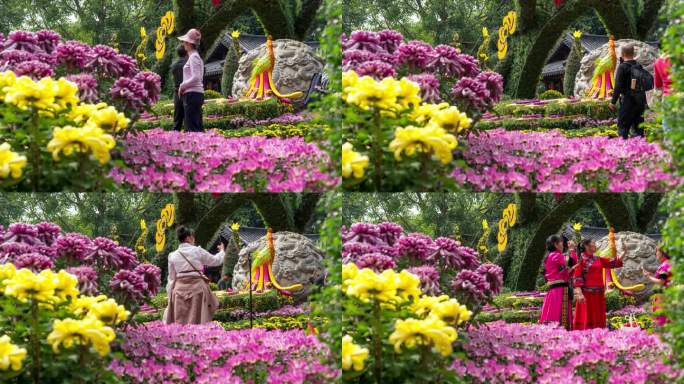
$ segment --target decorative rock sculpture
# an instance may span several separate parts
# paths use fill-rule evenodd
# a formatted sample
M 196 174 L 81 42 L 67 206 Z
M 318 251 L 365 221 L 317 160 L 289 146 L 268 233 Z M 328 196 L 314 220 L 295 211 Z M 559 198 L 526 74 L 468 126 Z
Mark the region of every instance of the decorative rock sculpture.
M 610 44 L 606 43 L 601 47 L 590 52 L 584 55 L 581 62 L 581 66 L 576 78 L 574 95 L 578 97 L 585 97 L 588 90 L 592 88 L 592 80 L 594 73 L 596 61 L 601 58 L 608 57 L 610 53 Z M 655 61 L 659 56 L 658 49 L 646 43 L 640 41 L 629 39 L 624 39 L 615 41 L 618 58 L 619 56 L 621 47 L 627 44 L 634 44 L 635 48 L 635 59 L 647 70 L 653 74 L 653 65 Z
M 312 285 L 324 277 L 325 271 L 323 264 L 323 255 L 311 240 L 300 234 L 285 231 L 273 233 L 275 253 L 271 270 L 277 282 L 284 287 L 302 284 L 304 288 L 291 291 L 296 299 L 307 295 Z M 248 280 L 248 255 L 268 247 L 268 240 L 265 236 L 260 239 L 247 245 L 241 249 L 233 273 L 232 287 L 236 290 L 243 290 L 247 288 Z
M 618 255 L 623 255 L 623 267 L 616 270 L 619 283 L 625 286 L 633 286 L 641 283 L 645 285 L 646 289 L 631 291 L 635 296 L 640 299 L 647 297 L 651 294 L 653 285 L 647 278 L 643 276 L 642 267 L 651 272 L 655 272 L 659 265 L 656 259 L 656 250 L 657 242 L 645 235 L 633 232 L 619 232 L 615 234 L 615 239 Z M 607 235 L 596 242 L 598 250 L 603 250 L 609 247 L 609 238 Z
M 324 62 L 316 56 L 314 50 L 302 42 L 286 39 L 272 41 L 273 62 L 272 66 L 271 79 L 269 86 L 283 96 L 296 96 L 298 92 L 307 92 L 314 74 L 323 72 Z M 240 98 L 247 96 L 258 96 L 259 86 L 254 80 L 263 78 L 262 74 L 269 73 L 264 71 L 270 66 L 267 61 L 271 59 L 268 40 L 265 44 L 244 54 L 240 57 L 238 69 L 234 76 L 232 93 L 233 97 Z M 260 80 L 261 84 L 266 83 Z M 264 80 L 269 79 L 265 76 Z

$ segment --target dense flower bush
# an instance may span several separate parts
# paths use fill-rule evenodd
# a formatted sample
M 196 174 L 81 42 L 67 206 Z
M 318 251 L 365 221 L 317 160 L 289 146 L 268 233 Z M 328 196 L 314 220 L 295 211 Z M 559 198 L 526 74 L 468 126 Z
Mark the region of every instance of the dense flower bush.
M 453 373 L 446 369 L 453 352 L 453 344 L 457 338 L 457 328 L 467 322 L 473 314 L 466 307 L 446 295 L 432 296 L 421 290 L 419 277 L 405 270 L 400 272 L 388 269 L 378 273 L 368 268 L 359 269 L 354 263 L 346 263 L 342 270 L 342 306 L 344 313 L 342 320 L 342 359 L 343 379 L 355 382 L 396 382 L 400 381 L 425 383 L 432 382 L 452 382 Z
M 6 229 L 0 228 L 0 264 L 12 263 L 18 268 L 23 267 L 38 273 L 44 270 L 62 268 L 77 278 L 79 291 L 89 295 L 106 294 L 115 298 L 133 312 L 137 311 L 140 305 L 159 291 L 161 284 L 161 270 L 152 264 L 139 264 L 135 254 L 131 249 L 119 245 L 110 239 L 101 237 L 93 239 L 78 233 L 63 233 L 60 227 L 52 223 L 40 223 L 35 225 L 22 223 L 13 223 Z
M 380 32 L 354 31 L 348 36 L 342 35 L 343 71 L 354 71 L 360 76 L 369 76 L 379 80 L 389 77 L 406 77 L 420 86 L 420 94 L 424 101 L 434 103 L 444 101 L 456 104 L 463 111 L 477 120 L 480 114 L 489 109 L 503 96 L 503 78 L 495 72 L 482 72 L 478 60 L 449 45 L 438 45 L 434 47 L 424 42 L 415 40 L 406 42 L 400 32 L 385 30 Z
M 668 191 L 679 183 L 679 178 L 670 171 L 671 156 L 656 144 L 651 144 L 642 138 L 634 138 L 627 140 L 615 140 L 605 137 L 568 138 L 559 132 L 534 133 L 509 132 L 499 129 L 485 132 L 477 136 L 470 136 L 461 153 L 468 167 L 455 169 L 452 176 L 457 182 L 479 191 L 524 191 L 581 192 L 590 191 L 609 192 Z
M 360 268 L 369 268 L 379 273 L 389 269 L 406 269 L 420 279 L 422 291 L 428 294 L 446 293 L 457 298 L 463 304 L 476 313 L 499 292 L 503 286 L 503 271 L 499 266 L 489 263 L 482 264 L 476 251 L 451 238 L 441 237 L 434 239 L 422 233 L 405 233 L 400 225 L 393 223 L 372 224 L 368 223 L 356 223 L 342 230 L 342 263 L 353 263 Z
M 629 331 L 610 331 L 606 329 L 596 329 L 585 331 L 569 331 L 552 325 L 526 325 L 496 322 L 467 330 L 467 342 L 462 344 L 467 359 L 456 359 L 451 368 L 467 382 L 484 384 L 511 383 L 599 383 L 662 384 L 671 382 L 683 373 L 669 365 L 670 348 L 655 336 L 639 330 Z
M 66 76 L 77 85 L 81 100 L 93 103 L 100 101 L 108 102 L 126 110 L 127 114 L 137 116 L 145 107 L 155 104 L 159 99 L 161 90 L 160 77 L 153 72 L 140 72 L 134 59 L 127 55 L 118 53 L 114 48 L 103 45 L 92 46 L 76 41 L 65 41 L 55 31 L 43 30 L 38 32 L 16 31 L 9 33 L 3 44 L 0 45 L 0 67 L 13 71 L 18 75 L 26 75 L 36 80 L 57 75 Z
M 227 138 L 216 132 L 195 133 L 169 132 L 161 130 L 151 130 L 127 136 L 121 153 L 125 166 L 113 168 L 109 176 L 116 182 L 134 190 L 161 191 L 229 192 L 250 191 L 256 192 L 305 191 L 324 191 L 332 188 L 339 182 L 330 168 L 330 158 L 314 144 L 307 143 L 301 138 L 286 139 L 259 137 Z
M 78 291 L 78 278 L 63 270 L 55 272 L 47 268 L 39 272 L 24 268 L 17 269 L 14 263 L 6 262 L 0 265 L 0 344 L 0 376 L 3 382 L 18 383 L 62 382 L 65 378 L 85 382 L 112 383 L 118 380 L 105 368 L 111 360 L 110 345 L 116 338 L 115 329 L 129 318 L 130 313 L 113 299 L 103 296 L 87 296 Z M 21 235 L 15 240 L 26 241 L 20 237 L 36 234 L 33 227 L 15 225 L 10 236 Z M 18 260 L 27 255 L 18 255 Z M 42 241 L 32 245 L 38 246 Z
M 229 383 L 233 384 L 252 383 L 301 383 L 322 384 L 333 382 L 339 374 L 336 363 L 330 360 L 326 346 L 318 341 L 315 336 L 307 336 L 302 330 L 278 331 L 269 331 L 262 329 L 227 331 L 214 322 L 201 325 L 166 325 L 159 322 L 152 322 L 128 331 L 121 346 L 126 359 L 116 359 L 109 368 L 127 383 L 147 383 L 151 382 L 209 384 Z

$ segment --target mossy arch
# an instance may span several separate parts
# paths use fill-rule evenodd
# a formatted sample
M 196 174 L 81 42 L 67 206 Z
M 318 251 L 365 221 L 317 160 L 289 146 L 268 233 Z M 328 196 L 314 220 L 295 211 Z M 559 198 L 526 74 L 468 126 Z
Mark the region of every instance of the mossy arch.
M 630 38 L 644 40 L 653 27 L 665 0 L 567 0 L 555 11 L 552 0 L 517 0 L 516 9 L 520 17 L 518 32 L 509 38 L 510 51 L 512 66 L 507 60 L 501 63 L 497 69 L 506 79 L 506 93 L 519 98 L 533 98 L 544 65 L 557 42 L 563 37 L 563 33 L 579 18 L 591 11 L 595 11 L 603 23 L 608 33 L 614 35 L 617 39 Z
M 595 204 L 607 222 L 618 231 L 627 231 L 644 232 L 654 217 L 663 195 L 654 193 L 640 195 L 628 194 L 589 193 L 561 195 L 555 204 L 542 203 L 543 194 L 525 193 L 516 195 L 516 201 L 519 207 L 518 223 L 512 229 L 510 235 L 510 244 L 505 254 L 501 256 L 499 261 L 506 272 L 506 285 L 515 290 L 534 290 L 545 252 L 544 245 L 547 237 L 558 232 L 565 223 L 580 209 L 590 204 Z

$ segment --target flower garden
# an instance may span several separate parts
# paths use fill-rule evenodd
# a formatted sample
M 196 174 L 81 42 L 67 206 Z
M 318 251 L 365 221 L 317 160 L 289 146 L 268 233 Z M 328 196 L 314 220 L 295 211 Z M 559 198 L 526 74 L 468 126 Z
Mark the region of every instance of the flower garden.
M 214 95 L 204 106 L 205 133 L 172 132 L 173 105 L 162 90 L 160 75 L 143 69 L 145 64 L 106 45 L 90 45 L 74 40 L 66 40 L 54 31 L 43 30 L 38 32 L 16 31 L 0 36 L 0 123 L 2 130 L 0 175 L 3 189 L 43 191 L 73 190 L 192 191 L 226 192 L 231 191 L 323 191 L 333 189 L 338 183 L 330 157 L 325 149 L 326 126 L 317 114 L 274 97 L 261 100 L 245 100 Z
M 658 113 L 648 112 L 645 124 L 646 138 L 634 137 L 627 140 L 617 140 L 617 117 L 608 107 L 608 100 L 589 98 L 565 98 L 555 90 L 544 93 L 537 99 L 512 99 L 504 93 L 504 76 L 487 68 L 488 31 L 480 48 L 479 60 L 450 45 L 433 45 L 417 40 L 408 40 L 397 31 L 387 30 L 376 32 L 359 30 L 343 37 L 343 97 L 344 101 L 343 170 L 344 185 L 347 190 L 401 191 L 406 190 L 449 190 L 463 188 L 467 190 L 508 192 L 525 191 L 577 192 L 668 191 L 681 182 L 671 165 L 672 158 L 663 142 Z

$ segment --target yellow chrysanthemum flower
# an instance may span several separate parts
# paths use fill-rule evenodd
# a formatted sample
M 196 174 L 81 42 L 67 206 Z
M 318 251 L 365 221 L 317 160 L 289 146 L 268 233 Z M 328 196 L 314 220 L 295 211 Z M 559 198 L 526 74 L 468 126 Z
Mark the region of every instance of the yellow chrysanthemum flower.
M 352 87 L 356 85 L 358 82 L 359 78 L 358 74 L 354 71 L 347 71 L 342 74 L 342 88 L 344 89 L 348 87 Z
M 129 318 L 130 312 L 126 310 L 124 306 L 118 305 L 115 300 L 110 298 L 104 301 L 95 302 L 91 304 L 90 309 L 87 316 L 92 316 L 106 324 L 110 325 L 115 324 L 119 324 Z
M 423 296 L 417 299 L 410 307 L 411 311 L 418 317 L 424 317 L 428 315 L 433 309 L 438 304 L 449 300 L 449 296 L 445 295 L 441 295 L 439 296 Z
M 581 231 L 582 227 L 583 227 L 581 223 L 575 223 L 574 225 L 573 223 L 573 227 L 572 225 L 574 231 L 579 231 L 577 232 Z
M 109 343 L 115 339 L 115 334 L 112 328 L 103 324 L 103 322 L 93 317 L 87 317 L 81 320 L 77 320 L 69 318 L 62 320 L 58 319 L 53 322 L 53 329 L 47 338 L 47 342 L 52 345 L 53 352 L 58 353 L 61 345 L 65 348 L 70 348 L 75 345 L 86 346 L 90 344 L 101 356 L 107 355 L 110 350 Z
M 16 269 L 14 265 L 11 263 L 7 263 L 5 264 L 0 264 L 0 287 L 1 289 L 4 285 L 5 281 L 14 277 L 16 273 Z
M 0 99 L 1 101 L 4 97 L 7 88 L 12 86 L 15 84 L 16 80 L 16 75 L 11 71 L 7 71 L 5 72 L 0 72 Z
M 450 107 L 448 103 L 444 102 L 437 104 L 425 103 L 421 104 L 411 111 L 409 118 L 416 123 L 420 125 L 426 124 L 432 117 L 436 113 L 441 110 L 446 109 Z
M 238 231 L 240 227 L 240 224 L 236 222 L 231 224 L 231 230 L 234 231 Z
M 80 101 L 78 97 L 78 88 L 76 84 L 65 79 L 65 78 L 61 78 L 55 82 L 53 79 L 53 85 L 55 89 L 55 103 L 58 105 L 59 109 L 65 109 L 68 107 L 73 107 L 79 104 Z
M 27 158 L 24 156 L 12 151 L 9 143 L 4 143 L 0 145 L 0 178 L 6 178 L 11 175 L 11 177 L 16 179 L 21 177 L 24 169 L 27 163 Z
M 92 111 L 88 120 L 87 124 L 93 124 L 98 127 L 107 132 L 118 132 L 128 127 L 130 121 L 124 114 L 119 112 L 112 106 L 108 106 L 106 107 Z
M 55 99 L 58 89 L 55 85 L 53 79 L 48 77 L 44 78 L 37 82 L 26 76 L 22 76 L 17 78 L 13 85 L 4 88 L 5 92 L 5 102 L 14 105 L 23 110 L 34 108 L 40 110 L 49 110 L 58 107 L 55 103 Z
M 360 108 L 366 110 L 373 108 L 388 111 L 399 109 L 401 105 L 397 104 L 397 98 L 401 90 L 396 79 L 390 78 L 385 78 L 379 82 L 369 76 L 364 76 L 355 80 L 355 84 L 343 88 L 343 96 L 346 102 L 350 104 L 356 105 Z M 349 79 L 353 81 L 353 77 Z
M 47 149 L 51 151 L 54 159 L 59 161 L 59 153 L 61 152 L 68 156 L 75 152 L 81 153 L 92 152 L 93 156 L 102 164 L 107 163 L 110 159 L 109 151 L 115 146 L 115 141 L 112 136 L 104 132 L 101 128 L 91 125 L 87 125 L 82 128 L 77 128 L 70 126 L 61 127 L 56 127 L 53 132 L 53 139 L 47 144 Z
M 355 263 L 347 263 L 342 266 L 342 284 L 343 290 L 346 290 L 347 282 L 348 281 L 355 278 L 358 274 L 359 270 Z
M 65 300 L 70 297 L 72 299 L 76 298 L 80 293 L 77 287 L 78 285 L 78 281 L 77 277 L 73 275 L 68 273 L 64 270 L 60 270 L 57 274 L 53 273 L 52 275 L 55 283 L 54 295 L 60 300 Z
M 445 357 L 452 353 L 452 343 L 457 339 L 457 333 L 455 329 L 447 324 L 436 316 L 430 316 L 422 320 L 410 318 L 405 320 L 397 320 L 395 323 L 395 330 L 389 337 L 389 342 L 393 344 L 396 352 L 400 352 L 403 345 L 410 350 L 418 346 L 432 346 Z
M 400 127 L 395 130 L 395 137 L 389 145 L 389 149 L 393 151 L 396 159 L 401 161 L 401 153 L 404 152 L 409 156 L 413 156 L 416 152 L 428 153 L 432 153 L 444 164 L 450 163 L 452 156 L 452 151 L 457 147 L 457 140 L 454 136 L 446 132 L 443 128 L 433 125 L 426 126 L 428 127 L 421 128 L 410 126 L 404 128 Z
M 27 354 L 26 349 L 18 347 L 18 346 L 12 343 L 10 337 L 6 335 L 0 336 L 0 371 L 5 371 L 11 368 L 14 371 L 20 371 L 22 368 L 22 364 Z
M 69 118 L 78 124 L 83 124 L 89 120 L 94 113 L 107 107 L 107 103 L 102 103 L 93 104 L 81 103 L 74 107 L 69 113 Z
M 363 348 L 353 342 L 353 338 L 349 335 L 344 335 L 342 342 L 342 370 L 348 370 L 352 369 L 356 371 L 360 371 L 364 369 L 364 361 L 368 358 L 369 352 L 367 348 Z
M 381 274 L 377 274 L 371 269 L 365 268 L 358 271 L 354 279 L 347 279 L 345 283 L 346 294 L 357 298 L 364 302 L 368 302 L 372 299 L 382 302 L 392 302 L 400 300 L 396 295 L 396 288 L 397 280 L 395 276 L 397 274 L 392 270 L 386 270 Z
M 460 132 L 471 127 L 472 121 L 465 113 L 459 111 L 457 107 L 451 105 L 450 107 L 434 111 L 431 116 L 430 120 L 430 124 L 434 124 L 450 132 Z
M 396 80 L 390 78 L 386 78 L 382 80 L 392 79 L 398 87 L 397 98 L 397 103 L 406 109 L 417 106 L 421 104 L 422 100 L 420 96 L 420 88 L 418 84 L 405 78 L 403 78 L 397 82 Z
M 69 308 L 70 312 L 79 317 L 87 315 L 91 308 L 96 304 L 107 300 L 107 297 L 104 295 L 99 295 L 97 296 L 79 296 L 74 300 L 70 303 Z
M 235 39 L 239 38 L 240 34 L 240 31 L 239 30 L 235 30 L 231 32 L 231 36 L 234 40 Z
M 395 272 L 396 280 L 396 287 L 397 295 L 403 299 L 406 300 L 419 298 L 421 296 L 422 292 L 420 288 L 420 281 L 419 277 L 403 269 L 401 272 L 397 274 Z M 393 270 L 388 270 L 393 272 Z
M 41 302 L 49 302 L 54 299 L 55 285 L 55 280 L 52 271 L 48 270 L 41 271 L 41 274 L 34 274 L 30 269 L 19 269 L 11 279 L 5 280 L 5 295 L 13 297 L 22 302 L 27 302 L 29 299 Z
M 431 314 L 436 316 L 448 324 L 452 324 L 459 325 L 466 321 L 470 320 L 472 313 L 465 306 L 460 304 L 457 300 L 452 298 L 435 304 L 432 308 Z
M 573 37 L 576 39 L 580 39 L 582 36 L 582 32 L 580 30 L 576 30 L 575 32 L 574 30 Z
M 352 143 L 344 143 L 342 149 L 342 175 L 344 178 L 348 178 L 353 175 L 354 178 L 363 178 L 365 168 L 367 168 L 369 163 L 369 157 L 354 151 Z

